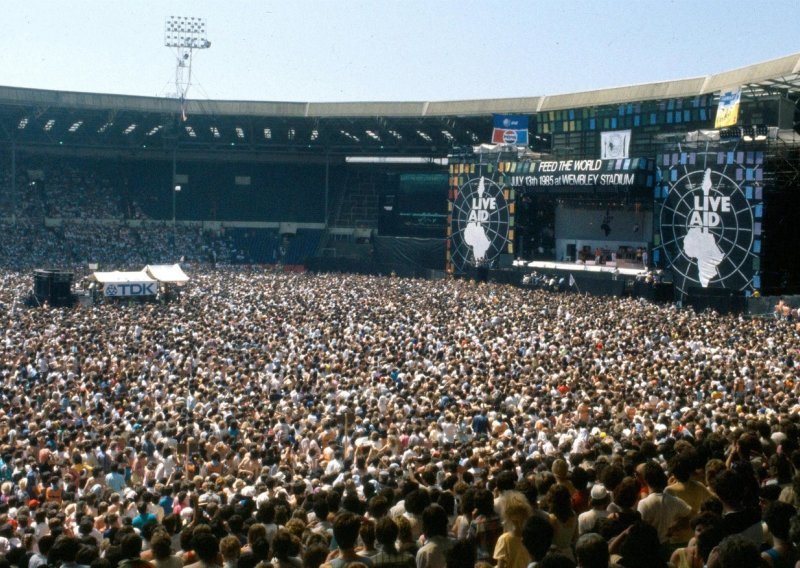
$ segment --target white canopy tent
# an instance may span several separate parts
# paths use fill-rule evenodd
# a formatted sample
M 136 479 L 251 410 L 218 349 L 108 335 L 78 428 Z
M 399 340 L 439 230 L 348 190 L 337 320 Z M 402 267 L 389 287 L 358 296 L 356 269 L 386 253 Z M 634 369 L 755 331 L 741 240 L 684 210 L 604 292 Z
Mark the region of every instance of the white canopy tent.
M 102 285 L 103 295 L 109 297 L 138 296 L 152 296 L 158 294 L 158 282 L 143 271 L 129 271 L 95 272 L 90 276 L 90 280 L 93 280 Z
M 144 272 L 154 279 L 160 282 L 182 285 L 188 282 L 189 278 L 183 271 L 179 264 L 174 264 L 172 265 L 149 265 L 145 267 Z
M 129 271 L 93 272 L 90 278 L 102 284 L 111 283 L 120 284 L 118 283 L 141 282 L 155 282 L 155 279 L 150 277 L 144 270 L 140 271 Z

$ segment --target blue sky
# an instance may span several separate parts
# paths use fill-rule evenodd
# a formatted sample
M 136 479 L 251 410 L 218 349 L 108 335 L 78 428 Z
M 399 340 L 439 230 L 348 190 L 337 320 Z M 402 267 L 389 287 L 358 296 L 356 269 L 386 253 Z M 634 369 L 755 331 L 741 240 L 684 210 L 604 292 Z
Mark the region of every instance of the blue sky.
M 164 46 L 164 20 L 171 15 L 205 17 L 212 48 L 195 54 L 193 83 L 188 98 L 283 101 L 425 101 L 546 95 L 706 75 L 800 52 L 796 0 L 755 1 L 679 0 L 554 1 L 524 0 L 335 0 L 101 0 L 26 0 L 3 4 L 4 33 L 0 35 L 0 85 L 162 97 L 174 91 L 174 54 Z

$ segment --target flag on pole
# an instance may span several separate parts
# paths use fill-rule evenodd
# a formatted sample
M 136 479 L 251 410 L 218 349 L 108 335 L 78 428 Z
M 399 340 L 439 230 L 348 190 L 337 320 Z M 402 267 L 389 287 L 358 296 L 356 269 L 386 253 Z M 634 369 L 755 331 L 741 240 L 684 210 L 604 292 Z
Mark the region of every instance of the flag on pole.
M 574 287 L 576 284 L 576 282 L 573 275 L 571 274 L 570 273 L 569 281 L 569 285 L 570 287 Z

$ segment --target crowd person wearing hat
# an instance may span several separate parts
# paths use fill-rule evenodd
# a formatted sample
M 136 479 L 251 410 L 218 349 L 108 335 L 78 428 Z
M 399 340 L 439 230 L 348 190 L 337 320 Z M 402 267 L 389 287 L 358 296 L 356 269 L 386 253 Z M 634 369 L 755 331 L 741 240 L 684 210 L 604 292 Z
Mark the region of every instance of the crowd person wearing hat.
M 602 484 L 598 483 L 593 485 L 590 494 L 590 510 L 581 513 L 578 517 L 578 536 L 591 532 L 595 532 L 597 523 L 602 520 L 607 518 L 611 512 L 607 509 L 610 503 L 610 497 L 606 487 Z

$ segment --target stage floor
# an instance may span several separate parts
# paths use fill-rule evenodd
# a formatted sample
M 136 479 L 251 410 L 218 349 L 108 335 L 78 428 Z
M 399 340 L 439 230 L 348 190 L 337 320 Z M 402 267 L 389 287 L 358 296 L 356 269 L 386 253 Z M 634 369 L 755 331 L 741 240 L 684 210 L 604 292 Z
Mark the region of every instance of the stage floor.
M 627 276 L 637 276 L 647 274 L 646 270 L 642 268 L 627 268 L 605 265 L 595 265 L 592 261 L 585 263 L 572 263 L 545 261 L 536 261 L 514 260 L 513 266 L 519 268 L 524 268 L 578 272 L 615 273 Z

